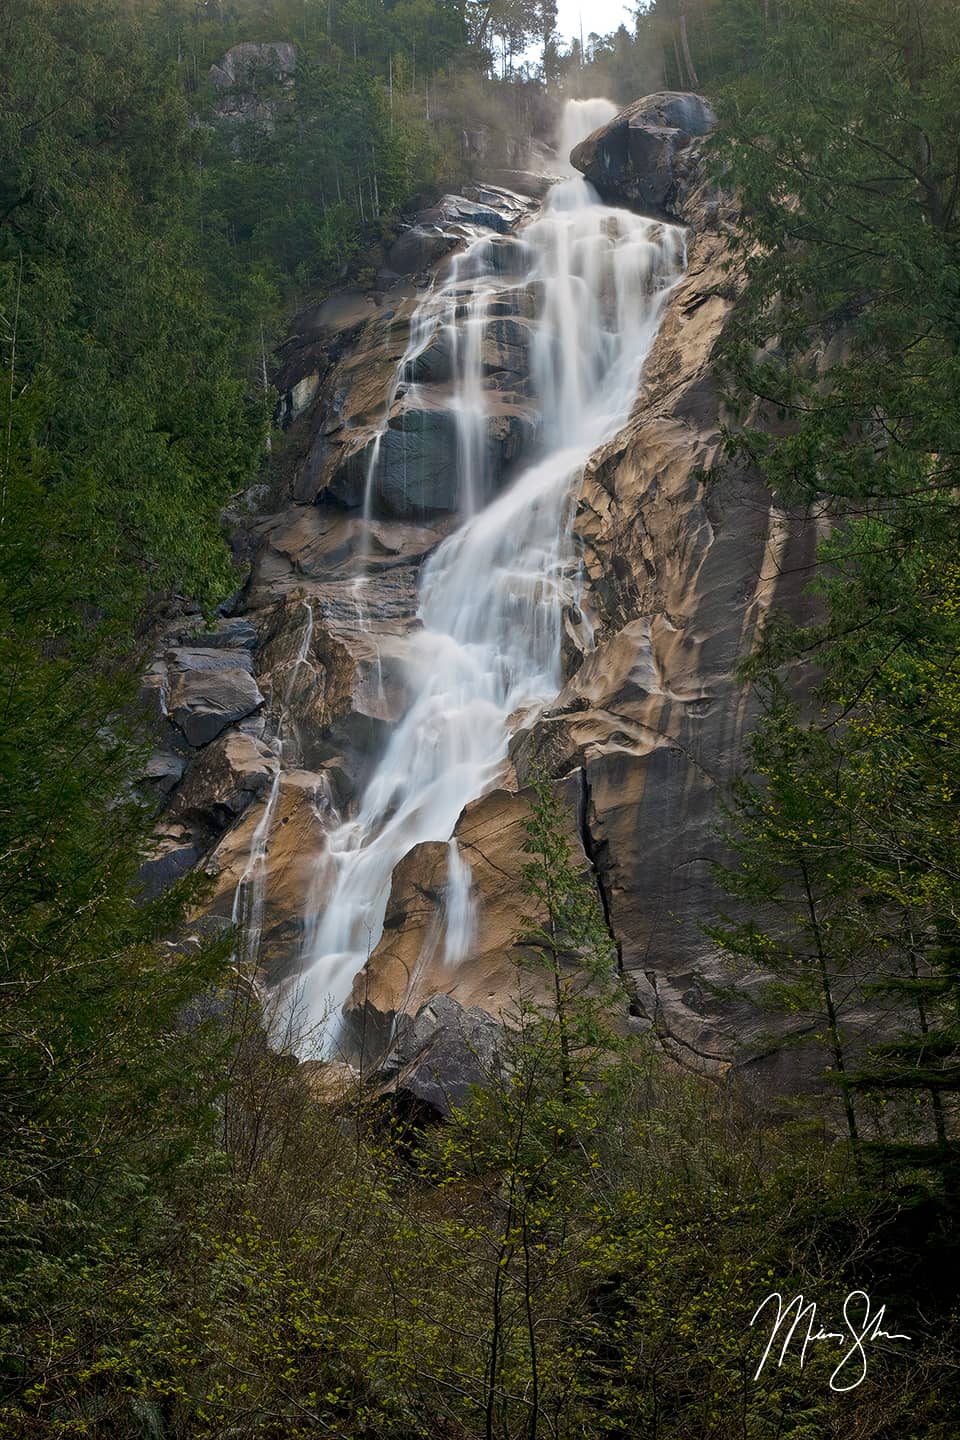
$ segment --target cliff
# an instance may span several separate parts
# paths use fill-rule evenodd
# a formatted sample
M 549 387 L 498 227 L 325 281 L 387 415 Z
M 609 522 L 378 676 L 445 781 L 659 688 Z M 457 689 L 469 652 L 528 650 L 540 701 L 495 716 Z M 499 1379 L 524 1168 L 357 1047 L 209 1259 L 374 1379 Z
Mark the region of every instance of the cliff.
M 564 606 L 561 687 L 553 702 L 519 718 L 497 782 L 462 811 L 451 844 L 414 843 L 395 869 L 383 922 L 352 985 L 342 1045 L 369 1058 L 391 1043 L 397 1013 L 435 1015 L 441 1029 L 469 1011 L 473 1028 L 510 1010 L 517 986 L 511 945 L 523 907 L 519 879 L 528 780 L 535 771 L 555 776 L 569 800 L 573 836 L 596 880 L 630 992 L 632 1024 L 653 1029 L 677 1060 L 717 1075 L 735 1065 L 765 1085 L 788 1086 L 796 1079 L 793 1053 L 769 1042 L 747 978 L 730 972 L 703 935 L 702 923 L 715 914 L 718 802 L 740 766 L 754 703 L 734 675 L 770 605 L 798 611 L 817 531 L 806 516 L 782 513 L 754 475 L 720 466 L 722 412 L 713 361 L 745 281 L 733 253 L 736 207 L 705 178 L 699 148 L 713 118 L 698 96 L 665 95 L 640 101 L 573 150 L 573 159 L 606 198 L 684 227 L 687 265 L 672 289 L 628 421 L 591 456 L 581 476 L 573 532 L 583 566 L 579 600 Z M 410 339 L 427 285 L 442 286 L 465 248 L 482 237 L 494 287 L 486 297 L 479 358 L 483 405 L 479 467 L 497 492 L 509 483 L 537 440 L 538 414 L 530 361 L 544 299 L 538 282 L 524 283 L 525 231 L 538 207 L 532 198 L 480 184 L 419 214 L 389 254 L 376 294 L 340 295 L 301 315 L 279 358 L 284 439 L 279 503 L 270 513 L 243 519 L 238 533 L 252 564 L 245 589 L 212 635 L 177 617 L 147 683 L 163 717 L 167 746 L 152 762 L 153 782 L 170 793 L 153 883 L 198 861 L 215 878 L 203 924 L 247 920 L 248 950 L 268 990 L 294 975 L 335 884 L 336 858 L 326 853 L 331 830 L 355 813 L 373 768 L 412 702 L 409 646 L 419 633 L 418 590 L 424 564 L 457 525 L 463 458 L 449 402 L 453 365 L 449 327 L 420 349 Z M 466 862 L 473 916 L 467 939 L 454 956 L 440 942 L 460 861 Z M 414 1065 L 425 1023 L 408 1028 L 404 1061 Z M 457 1007 L 423 1009 L 439 992 Z

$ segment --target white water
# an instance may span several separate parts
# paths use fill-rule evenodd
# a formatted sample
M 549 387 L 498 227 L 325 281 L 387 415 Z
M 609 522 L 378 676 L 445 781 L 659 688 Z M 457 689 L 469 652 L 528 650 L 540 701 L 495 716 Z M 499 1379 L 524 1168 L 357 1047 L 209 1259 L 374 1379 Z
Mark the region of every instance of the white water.
M 474 924 L 469 867 L 451 837 L 464 806 L 495 784 L 503 768 L 511 735 L 554 699 L 563 682 L 560 660 L 563 608 L 578 598 L 578 567 L 569 523 L 576 483 L 587 458 L 627 421 L 667 294 L 683 266 L 682 232 L 600 204 L 591 188 L 577 176 L 555 186 L 540 215 L 521 232 L 529 257 L 529 273 L 511 282 L 489 272 L 489 239 L 477 239 L 453 264 L 443 285 L 421 301 L 394 393 L 438 330 L 448 332 L 455 357 L 449 406 L 458 419 L 460 526 L 436 551 L 420 573 L 419 628 L 410 635 L 406 667 L 407 692 L 415 697 L 395 729 L 354 816 L 331 831 L 322 882 L 329 898 L 307 940 L 300 986 L 310 1020 L 339 1009 L 382 931 L 393 869 L 404 855 L 423 841 L 450 842 L 443 954 L 454 965 L 469 948 Z M 489 300 L 511 283 L 521 288 L 533 282 L 543 296 L 530 361 L 543 432 L 539 452 L 505 491 L 491 499 L 484 438 L 481 345 Z M 614 113 L 607 101 L 568 106 L 564 144 L 569 147 Z
M 572 100 L 566 103 L 562 112 L 558 145 L 560 161 L 565 175 L 574 177 L 577 173 L 569 161 L 570 152 L 579 142 L 610 121 L 617 112 L 617 107 L 610 101 L 600 97 L 581 100 Z

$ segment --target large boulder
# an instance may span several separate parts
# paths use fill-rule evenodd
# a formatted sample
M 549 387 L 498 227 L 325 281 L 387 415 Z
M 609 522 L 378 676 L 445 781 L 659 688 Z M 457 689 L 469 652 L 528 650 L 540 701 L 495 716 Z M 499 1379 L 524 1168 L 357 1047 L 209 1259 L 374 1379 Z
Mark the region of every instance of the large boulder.
M 171 802 L 169 814 L 176 819 L 199 826 L 206 832 L 218 834 L 234 822 L 253 800 L 269 787 L 277 767 L 277 759 L 260 739 L 237 730 L 228 730 L 210 743 L 192 760 Z
M 686 221 L 685 205 L 691 191 L 701 180 L 698 162 L 699 147 L 693 143 L 716 125 L 716 116 L 706 99 L 692 92 L 661 92 L 639 99 L 572 149 L 570 160 L 608 203 L 624 205 L 657 218 Z
M 171 683 L 167 702 L 170 716 L 192 746 L 198 747 L 208 744 L 230 725 L 253 713 L 263 704 L 264 698 L 253 676 L 248 669 L 234 665 L 200 669 L 186 668 L 176 674 Z
M 380 1093 L 391 1097 L 395 1106 L 406 1114 L 425 1119 L 444 1119 L 465 1103 L 474 1087 L 489 1086 L 502 1071 L 503 1029 L 482 1007 L 464 1008 L 446 992 L 431 997 L 414 1015 L 402 1014 L 398 1018 L 390 1051 L 378 1075 Z

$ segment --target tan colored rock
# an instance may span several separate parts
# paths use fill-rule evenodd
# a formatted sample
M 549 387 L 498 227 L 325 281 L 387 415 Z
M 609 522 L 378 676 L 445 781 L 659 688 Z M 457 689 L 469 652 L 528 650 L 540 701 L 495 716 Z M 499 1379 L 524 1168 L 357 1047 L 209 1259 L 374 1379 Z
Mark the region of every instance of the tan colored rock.
M 587 820 L 613 927 L 640 1014 L 657 1025 L 667 1046 L 688 1063 L 721 1074 L 734 1057 L 750 1050 L 770 1022 L 748 1003 L 746 982 L 730 973 L 701 929 L 724 902 L 713 881 L 712 862 L 720 857 L 718 800 L 743 763 L 743 743 L 756 712 L 751 694 L 740 687 L 734 672 L 755 641 L 762 618 L 771 604 L 799 616 L 809 604 L 801 593 L 813 562 L 818 527 L 808 515 L 782 512 L 755 475 L 718 471 L 721 414 L 713 367 L 716 348 L 744 280 L 724 267 L 730 255 L 725 231 L 706 224 L 715 213 L 693 195 L 689 203 L 706 227 L 691 238 L 688 270 L 676 290 L 644 373 L 642 391 L 628 427 L 592 458 L 584 477 L 576 523 L 588 577 L 582 605 L 595 626 L 596 650 L 580 662 L 552 709 L 511 747 L 520 780 L 538 763 L 560 774 L 583 765 L 589 798 Z M 743 984 L 744 1003 L 716 996 L 714 985 Z
M 265 864 L 264 906 L 260 953 L 260 969 L 272 984 L 296 969 L 304 928 L 304 914 L 325 849 L 332 808 L 330 786 L 324 774 L 291 769 L 283 774 L 268 837 Z M 214 878 L 213 893 L 201 913 L 229 921 L 236 891 L 248 868 L 253 836 L 269 802 L 269 792 L 264 792 L 257 803 L 250 806 L 209 857 L 204 868 Z
M 471 894 L 478 908 L 475 936 L 466 955 L 450 957 L 446 954 L 445 897 L 448 881 L 448 845 L 432 842 L 415 847 L 396 868 L 382 936 L 363 971 L 357 976 L 346 1009 L 355 1043 L 363 1037 L 367 1055 L 389 1043 L 393 1015 L 399 1012 L 414 1015 L 434 994 L 448 994 L 467 1012 L 476 1006 L 508 1024 L 516 1014 L 519 992 L 517 933 L 533 902 L 521 892 L 521 870 L 529 858 L 524 852 L 524 823 L 529 815 L 530 793 L 495 790 L 466 807 L 456 827 L 454 840 L 471 872 Z M 577 821 L 581 799 L 579 776 L 560 782 L 569 817 L 571 843 L 583 858 L 585 875 L 590 867 L 581 845 Z M 522 980 L 528 993 L 547 999 L 547 979 L 527 970 Z

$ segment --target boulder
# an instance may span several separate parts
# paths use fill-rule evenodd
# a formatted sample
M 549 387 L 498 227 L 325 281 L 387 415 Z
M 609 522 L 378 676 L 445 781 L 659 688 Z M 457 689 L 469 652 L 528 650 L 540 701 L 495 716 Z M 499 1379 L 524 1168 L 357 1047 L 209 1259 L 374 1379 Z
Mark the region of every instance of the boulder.
M 170 671 L 187 672 L 209 672 L 239 669 L 253 675 L 253 661 L 249 651 L 202 645 L 185 645 L 173 648 L 167 651 L 164 657 L 165 663 Z
M 163 794 L 169 793 L 178 783 L 182 777 L 188 763 L 185 757 L 168 750 L 157 750 L 151 754 L 144 771 L 144 778 L 153 784 Z
M 379 1094 L 389 1096 L 402 1112 L 424 1118 L 444 1119 L 469 1099 L 472 1088 L 491 1084 L 502 1073 L 503 1028 L 484 1010 L 478 1007 L 464 1008 L 448 994 L 438 993 L 421 1006 L 415 1015 L 399 1015 L 389 1055 L 377 1075 Z
M 268 788 L 276 771 L 277 761 L 269 748 L 254 736 L 236 731 L 230 731 L 217 737 L 193 759 L 171 803 L 169 814 L 176 819 L 200 825 L 214 834 L 220 833 L 244 811 L 251 801 Z
M 243 616 L 220 618 L 212 630 L 194 631 L 183 637 L 186 644 L 208 650 L 215 649 L 252 650 L 257 641 L 257 629 L 252 620 Z
M 169 686 L 167 704 L 170 716 L 192 746 L 200 747 L 209 743 L 230 725 L 257 710 L 265 700 L 248 666 L 234 664 L 215 668 L 185 668 L 175 675 Z
M 426 270 L 455 247 L 458 238 L 435 225 L 417 224 L 401 234 L 388 251 L 385 264 L 387 270 L 397 277 L 415 275 Z
M 444 228 L 454 225 L 479 227 L 507 235 L 523 217 L 535 210 L 536 204 L 527 197 L 499 187 L 469 187 L 464 195 L 444 195 L 434 207 L 422 212 L 419 217 L 420 223 Z
M 686 218 L 686 202 L 692 190 L 703 181 L 698 161 L 699 147 L 692 142 L 708 133 L 716 124 L 716 116 L 706 99 L 692 92 L 661 92 L 639 99 L 572 149 L 570 160 L 608 203 L 623 205 L 654 217 L 683 222 Z

